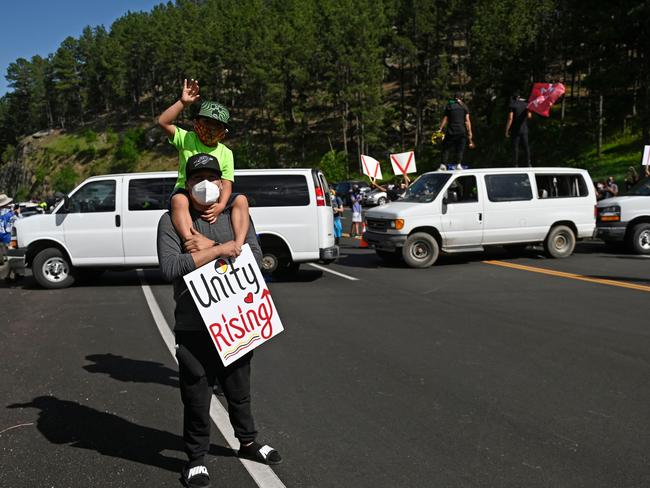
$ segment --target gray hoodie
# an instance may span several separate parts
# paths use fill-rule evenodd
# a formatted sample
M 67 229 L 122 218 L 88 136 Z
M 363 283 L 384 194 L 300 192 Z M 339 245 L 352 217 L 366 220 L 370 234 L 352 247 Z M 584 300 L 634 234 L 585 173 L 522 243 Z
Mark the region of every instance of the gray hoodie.
M 197 269 L 190 254 L 184 251 L 182 240 L 173 226 L 169 212 L 163 215 L 159 221 L 157 239 L 157 245 L 160 268 L 165 279 L 172 282 L 176 304 L 175 311 L 175 331 L 200 331 L 206 329 L 201 317 L 182 276 Z M 224 243 L 234 239 L 229 209 L 226 209 L 219 217 L 215 223 L 210 224 L 201 219 L 200 214 L 191 209 L 191 214 L 194 228 L 203 235 L 218 243 Z M 246 239 L 259 265 L 261 264 L 262 253 L 252 220 Z

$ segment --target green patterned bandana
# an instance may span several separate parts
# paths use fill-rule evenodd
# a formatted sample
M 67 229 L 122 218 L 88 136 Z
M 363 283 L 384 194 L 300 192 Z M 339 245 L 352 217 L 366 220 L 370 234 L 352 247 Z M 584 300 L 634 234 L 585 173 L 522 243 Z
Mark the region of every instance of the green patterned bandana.
M 230 117 L 229 112 L 225 107 L 217 102 L 213 101 L 203 101 L 201 104 L 200 110 L 198 114 L 199 117 L 206 117 L 217 121 L 223 123 L 226 127 L 230 127 L 228 123 L 229 117 Z

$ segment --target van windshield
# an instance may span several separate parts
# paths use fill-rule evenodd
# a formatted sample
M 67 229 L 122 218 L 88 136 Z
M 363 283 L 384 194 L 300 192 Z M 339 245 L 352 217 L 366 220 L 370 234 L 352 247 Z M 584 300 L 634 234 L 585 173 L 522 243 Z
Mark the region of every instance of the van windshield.
M 650 196 L 650 177 L 642 180 L 638 182 L 627 191 L 624 195 L 633 196 Z
M 433 173 L 423 175 L 411 184 L 400 201 L 423 203 L 428 203 L 433 201 L 445 184 L 450 178 L 452 174 L 446 173 Z

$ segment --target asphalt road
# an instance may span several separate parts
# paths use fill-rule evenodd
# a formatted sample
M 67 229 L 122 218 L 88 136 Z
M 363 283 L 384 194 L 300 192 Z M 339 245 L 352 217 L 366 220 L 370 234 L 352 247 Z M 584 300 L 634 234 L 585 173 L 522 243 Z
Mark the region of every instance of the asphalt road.
M 327 268 L 357 280 L 304 266 L 295 281 L 271 282 L 270 287 L 286 331 L 258 350 L 254 360 L 254 408 L 261 438 L 280 450 L 286 461 L 273 469 L 286 487 L 650 487 L 650 329 L 649 325 L 650 259 L 612 252 L 597 243 L 581 244 L 572 258 L 552 261 L 534 249 L 515 256 L 497 248 L 487 253 L 443 257 L 432 269 L 420 270 L 382 264 L 370 250 L 356 248 L 358 241 L 344 238 L 342 259 Z M 180 486 L 177 475 L 183 464 L 177 366 L 161 338 L 135 272 L 108 273 L 94 283 L 57 291 L 39 290 L 31 280 L 2 288 L 0 390 L 5 405 L 0 410 L 0 487 L 99 487 Z M 251 487 L 257 486 L 215 427 L 209 467 L 216 486 Z M 168 323 L 173 323 L 172 292 L 155 270 L 144 275 Z

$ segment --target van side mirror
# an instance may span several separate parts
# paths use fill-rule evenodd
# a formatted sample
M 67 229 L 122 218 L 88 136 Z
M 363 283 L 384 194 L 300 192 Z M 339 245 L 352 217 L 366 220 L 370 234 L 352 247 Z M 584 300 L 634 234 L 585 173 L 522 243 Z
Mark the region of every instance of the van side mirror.
M 447 212 L 448 199 L 445 195 L 442 199 L 442 209 L 441 207 L 442 214 L 446 214 Z
M 70 209 L 70 199 L 68 195 L 64 195 L 63 199 L 64 201 L 63 206 L 63 208 L 67 213 Z

